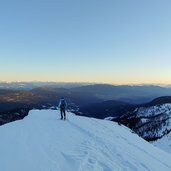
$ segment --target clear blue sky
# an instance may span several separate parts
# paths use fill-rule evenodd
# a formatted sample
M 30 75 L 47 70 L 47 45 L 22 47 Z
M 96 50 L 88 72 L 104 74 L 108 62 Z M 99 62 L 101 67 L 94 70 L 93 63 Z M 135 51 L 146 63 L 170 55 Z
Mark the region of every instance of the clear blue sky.
M 171 0 L 26 0 L 0 0 L 0 80 L 9 81 L 30 81 L 34 80 L 45 81 L 84 82 L 106 82 L 119 84 L 136 83 L 171 83 Z

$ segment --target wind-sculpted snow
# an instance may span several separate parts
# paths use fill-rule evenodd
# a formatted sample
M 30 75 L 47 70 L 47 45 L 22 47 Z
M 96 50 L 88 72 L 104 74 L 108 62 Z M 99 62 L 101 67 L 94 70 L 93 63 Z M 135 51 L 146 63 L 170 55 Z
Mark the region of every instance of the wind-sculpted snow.
M 59 111 L 49 110 L 34 110 L 30 111 L 29 115 L 22 120 L 11 123 L 0 127 L 0 156 L 1 154 L 0 163 L 0 167 L 2 171 L 162 171 L 171 171 L 171 155 L 155 147 L 133 133 L 127 128 L 111 121 L 88 118 L 75 115 L 69 112 L 67 121 L 59 120 L 60 116 Z

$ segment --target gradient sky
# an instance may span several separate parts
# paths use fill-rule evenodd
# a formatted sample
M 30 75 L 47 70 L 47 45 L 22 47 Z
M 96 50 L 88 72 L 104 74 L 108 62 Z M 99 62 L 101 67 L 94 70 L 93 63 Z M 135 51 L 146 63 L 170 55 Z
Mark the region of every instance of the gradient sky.
M 119 84 L 158 83 L 162 83 L 167 84 L 171 83 L 171 0 L 0 0 L 0 80 L 5 81 L 31 81 L 33 80 L 46 81 L 83 82 L 102 82 Z

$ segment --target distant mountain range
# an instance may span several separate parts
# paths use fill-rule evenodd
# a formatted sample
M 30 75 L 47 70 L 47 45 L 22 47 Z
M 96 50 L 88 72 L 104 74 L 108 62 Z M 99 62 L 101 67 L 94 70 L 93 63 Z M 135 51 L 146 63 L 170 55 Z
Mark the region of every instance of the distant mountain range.
M 150 85 L 117 85 L 103 84 L 83 83 L 70 83 L 50 82 L 14 82 L 10 83 L 6 82 L 0 82 L 0 89 L 6 90 L 27 91 L 31 91 L 34 89 L 44 88 L 49 89 L 44 91 L 52 91 L 50 90 L 51 88 L 53 92 L 54 91 L 59 88 L 65 89 L 70 92 L 82 94 L 88 93 L 86 94 L 92 94 L 96 96 L 97 98 L 105 100 L 112 100 L 123 101 L 129 103 L 141 103 L 146 102 L 158 97 L 171 95 L 171 86 L 167 86 L 163 87 L 164 86 Z
M 67 88 L 71 88 L 80 86 L 89 85 L 91 84 L 89 83 L 73 83 L 57 82 L 43 82 L 36 81 L 32 82 L 0 82 L 0 89 L 15 90 L 22 91 L 20 90 L 28 91 L 26 90 L 31 90 L 35 88 L 42 87 L 46 86 L 54 88 L 62 88 L 60 87 Z
M 72 83 L 68 84 L 60 83 L 45 83 L 33 82 L 31 83 L 0 83 L 0 111 L 8 110 L 17 108 L 23 106 L 26 108 L 29 107 L 33 108 L 45 106 L 51 107 L 53 106 L 57 106 L 59 100 L 63 95 L 67 100 L 70 107 L 78 110 L 78 108 L 84 109 L 88 106 L 95 106 L 101 105 L 105 107 L 106 103 L 112 103 L 111 105 L 117 101 L 123 103 L 127 103 L 127 106 L 144 103 L 148 102 L 155 98 L 163 96 L 171 96 L 171 88 L 149 85 L 135 86 L 123 85 L 125 86 L 120 86 L 104 84 L 82 85 L 82 83 Z M 103 102 L 107 100 L 109 102 Z
M 137 86 L 133 86 L 127 85 L 119 86 L 102 84 L 99 84 L 95 85 L 90 85 L 79 87 L 74 88 L 71 90 L 75 90 L 77 92 L 85 92 L 90 94 L 94 94 L 95 96 L 104 100 L 114 100 L 121 101 L 134 104 L 138 104 L 150 101 L 155 98 L 163 96 L 167 96 L 171 95 L 171 88 L 165 87 L 155 86 L 151 85 Z
M 171 88 L 165 87 L 155 86 L 151 85 L 135 86 L 126 85 L 120 86 L 104 84 L 94 84 L 90 85 L 86 85 L 72 88 L 65 89 L 67 90 L 65 92 L 74 94 L 78 94 L 83 97 L 85 95 L 89 96 L 91 100 L 91 96 L 93 96 L 104 101 L 112 100 L 121 101 L 134 104 L 139 104 L 144 103 L 150 101 L 155 98 L 163 96 L 170 96 L 171 94 Z

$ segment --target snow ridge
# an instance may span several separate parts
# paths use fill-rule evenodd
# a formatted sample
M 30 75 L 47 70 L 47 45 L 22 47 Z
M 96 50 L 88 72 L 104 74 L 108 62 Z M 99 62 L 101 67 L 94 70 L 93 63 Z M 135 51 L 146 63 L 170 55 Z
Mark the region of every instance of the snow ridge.
M 0 144 L 0 153 L 1 155 L 0 164 L 2 171 L 80 171 L 147 171 L 159 171 L 163 170 L 167 171 L 171 171 L 171 155 L 155 147 L 138 136 L 134 134 L 127 128 L 123 126 L 120 126 L 116 123 L 109 121 L 83 117 L 68 113 L 68 117 L 67 121 L 59 120 L 60 116 L 59 111 L 51 110 L 32 110 L 27 117 L 22 120 L 7 124 L 0 127 L 0 135 L 1 139 Z

